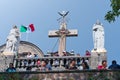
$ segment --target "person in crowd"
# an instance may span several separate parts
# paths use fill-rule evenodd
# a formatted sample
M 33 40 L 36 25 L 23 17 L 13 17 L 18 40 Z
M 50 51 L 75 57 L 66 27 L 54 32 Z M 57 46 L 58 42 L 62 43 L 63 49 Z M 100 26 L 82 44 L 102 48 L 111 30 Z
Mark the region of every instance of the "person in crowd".
M 32 70 L 32 66 L 27 66 L 26 71 L 31 71 Z
M 67 59 L 65 59 L 64 58 L 63 63 L 64 68 L 67 64 L 68 65 Z
M 112 63 L 108 68 L 109 69 L 120 69 L 120 65 L 118 64 L 117 64 L 116 60 L 113 60 Z
M 75 60 L 72 60 L 69 67 L 69 70 L 76 70 L 77 69 Z
M 31 52 L 28 52 L 27 57 L 28 58 L 32 58 L 32 56 Z
M 85 55 L 86 56 L 91 56 L 91 54 L 87 49 Z
M 102 65 L 99 65 L 98 68 L 100 71 L 101 69 L 106 70 L 107 68 L 107 62 L 108 61 L 104 60 L 102 61 Z
M 8 68 L 7 68 L 6 72 L 16 72 L 16 69 L 13 65 L 13 63 L 10 63 Z
M 71 56 L 74 56 L 75 54 L 74 50 L 71 50 L 70 53 Z
M 69 70 L 69 65 L 65 65 L 65 69 L 68 70 Z
M 37 62 L 34 58 L 32 62 L 33 66 L 33 67 L 37 67 Z
M 41 64 L 40 71 L 46 71 L 47 70 L 46 65 L 46 64 L 45 60 L 42 60 Z
M 83 70 L 83 65 L 81 63 L 79 67 L 78 65 L 78 69 L 80 70 Z
M 37 67 L 40 67 L 41 63 L 40 59 L 38 59 L 37 62 Z
M 52 70 L 52 67 L 49 61 L 46 61 L 46 69 L 48 70 Z
M 27 65 L 27 63 L 28 63 L 26 59 L 22 62 L 24 63 L 24 69 Z
M 56 52 L 54 56 L 59 56 L 58 52 L 57 54 Z
M 63 56 L 67 56 L 67 55 L 66 51 L 63 51 Z
M 83 62 L 82 64 L 83 68 L 83 70 L 88 70 L 89 68 L 89 66 L 87 62 Z
M 54 62 L 54 66 L 57 67 L 59 66 L 59 61 L 56 59 Z
M 89 66 L 89 58 L 86 58 L 85 61 L 85 63 L 86 61 Z
M 80 62 L 81 64 L 85 62 L 85 58 L 82 58 Z
M 32 69 L 32 61 L 30 60 L 28 60 L 28 66 L 26 67 L 26 71 L 31 71 Z
M 38 54 L 34 54 L 34 58 L 38 58 Z
M 77 66 L 79 67 L 81 63 L 80 59 L 78 57 L 77 62 Z

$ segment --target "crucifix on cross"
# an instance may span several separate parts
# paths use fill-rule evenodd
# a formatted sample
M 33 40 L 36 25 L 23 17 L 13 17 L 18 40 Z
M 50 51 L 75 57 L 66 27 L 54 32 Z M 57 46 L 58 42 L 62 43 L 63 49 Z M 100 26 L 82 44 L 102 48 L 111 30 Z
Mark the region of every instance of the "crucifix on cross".
M 59 37 L 59 43 L 58 54 L 59 56 L 63 56 L 63 51 L 66 51 L 66 37 L 77 36 L 78 36 L 78 30 L 76 29 L 69 30 L 67 29 L 67 25 L 65 19 L 65 18 L 69 12 L 67 12 L 63 11 L 61 14 L 59 11 L 59 13 L 62 17 L 62 21 L 60 25 L 60 29 L 56 30 L 49 31 L 48 36 L 51 37 Z

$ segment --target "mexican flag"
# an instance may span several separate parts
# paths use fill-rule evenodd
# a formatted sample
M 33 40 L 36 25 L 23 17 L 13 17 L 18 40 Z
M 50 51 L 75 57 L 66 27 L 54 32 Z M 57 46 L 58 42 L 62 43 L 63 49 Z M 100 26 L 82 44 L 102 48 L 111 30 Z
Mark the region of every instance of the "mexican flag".
M 32 24 L 29 25 L 29 29 L 31 32 L 35 31 L 34 25 Z
M 34 26 L 35 25 L 31 24 L 27 27 L 23 25 L 21 25 L 20 30 L 20 32 L 34 32 L 35 30 Z
M 20 32 L 27 32 L 27 27 L 23 25 L 21 25 L 20 30 Z

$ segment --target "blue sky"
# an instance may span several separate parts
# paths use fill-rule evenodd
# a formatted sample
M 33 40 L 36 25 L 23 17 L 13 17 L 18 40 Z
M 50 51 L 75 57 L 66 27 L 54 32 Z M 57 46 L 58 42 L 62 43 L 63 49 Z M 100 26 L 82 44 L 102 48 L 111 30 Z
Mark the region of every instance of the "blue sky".
M 60 16 L 59 17 L 58 12 L 64 11 L 68 11 L 70 12 L 68 16 L 69 20 L 67 28 L 70 29 L 78 29 L 79 32 L 78 37 L 71 37 L 67 38 L 67 51 L 75 50 L 75 53 L 80 53 L 81 56 L 83 56 L 85 52 L 85 50 L 90 50 L 90 52 L 93 48 L 92 31 L 93 24 L 95 24 L 98 18 L 103 25 L 104 25 L 105 33 L 105 48 L 106 48 L 108 52 L 107 51 L 108 60 L 108 64 L 110 64 L 113 59 L 117 60 L 120 65 L 120 59 L 119 61 L 120 53 L 119 54 L 120 37 L 118 36 L 120 33 L 120 22 L 120 18 L 117 18 L 116 22 L 112 23 L 111 24 L 104 20 L 104 16 L 109 9 L 110 11 L 110 1 L 108 0 L 83 0 L 37 0 L 0 0 L 0 45 L 4 44 L 6 41 L 6 37 L 7 37 L 10 30 L 13 26 L 13 25 L 17 25 L 19 27 L 22 25 L 28 26 L 31 22 L 32 23 L 35 25 L 35 32 L 31 33 L 29 33 L 28 37 L 28 41 L 36 45 L 45 53 L 49 50 L 50 52 L 52 49 L 54 50 L 52 51 L 57 51 L 58 47 L 58 44 L 54 49 L 53 48 L 56 42 L 57 40 L 57 38 L 49 38 L 48 35 L 48 31 L 51 30 L 59 29 L 59 24 L 57 20 Z M 26 33 L 22 33 L 21 36 L 21 40 L 26 40 Z

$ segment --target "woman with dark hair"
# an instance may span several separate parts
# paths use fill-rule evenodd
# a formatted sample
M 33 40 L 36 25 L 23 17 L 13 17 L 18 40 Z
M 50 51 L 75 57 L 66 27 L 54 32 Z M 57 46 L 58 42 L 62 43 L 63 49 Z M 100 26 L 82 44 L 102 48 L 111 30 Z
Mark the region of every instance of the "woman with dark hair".
M 83 62 L 82 64 L 83 68 L 83 71 L 85 69 L 89 69 L 89 66 L 87 62 Z
M 104 60 L 102 61 L 102 65 L 98 65 L 98 68 L 99 70 L 104 69 L 104 70 L 107 69 L 107 62 L 108 61 Z
M 70 67 L 69 65 L 69 70 L 76 70 L 77 69 L 75 60 L 71 60 Z

